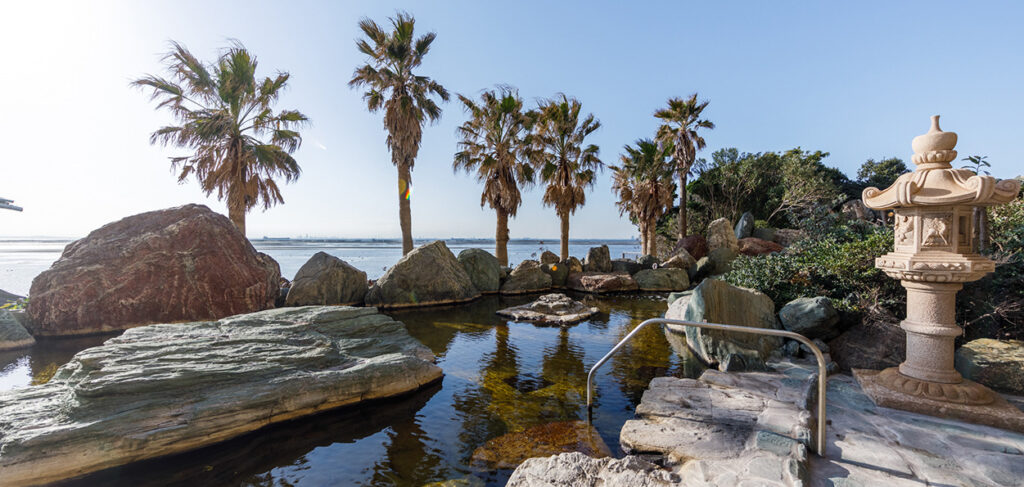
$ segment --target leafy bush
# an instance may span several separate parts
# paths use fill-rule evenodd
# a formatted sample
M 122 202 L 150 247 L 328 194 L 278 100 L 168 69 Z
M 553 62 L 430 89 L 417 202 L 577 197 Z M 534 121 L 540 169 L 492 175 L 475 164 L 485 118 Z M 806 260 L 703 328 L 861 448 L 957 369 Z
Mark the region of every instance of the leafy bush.
M 904 293 L 898 282 L 874 267 L 874 258 L 892 250 L 893 234 L 891 229 L 856 223 L 839 223 L 834 224 L 827 233 L 808 233 L 817 236 L 797 242 L 783 252 L 765 256 L 742 256 L 732 263 L 732 271 L 724 277 L 732 284 L 760 290 L 773 299 L 778 308 L 798 297 L 828 296 L 838 309 L 859 312 L 876 305 L 897 309 L 904 300 Z

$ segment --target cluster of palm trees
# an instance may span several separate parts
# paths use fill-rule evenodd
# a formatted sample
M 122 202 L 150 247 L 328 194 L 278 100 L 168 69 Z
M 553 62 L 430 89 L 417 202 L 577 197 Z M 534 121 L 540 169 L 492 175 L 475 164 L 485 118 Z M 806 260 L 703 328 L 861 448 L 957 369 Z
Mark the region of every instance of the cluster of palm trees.
M 653 115 L 661 122 L 654 139 L 646 138 L 638 139 L 633 146 L 625 145 L 620 166 L 610 166 L 613 171 L 613 190 L 620 196 L 617 205 L 621 214 L 628 214 L 640 229 L 642 254 L 656 255 L 656 233 L 658 221 L 672 208 L 673 195 L 677 188 L 673 180 L 674 175 L 678 176 L 679 202 L 678 206 L 677 235 L 680 239 L 687 235 L 686 190 L 688 176 L 693 172 L 697 151 L 704 149 L 707 143 L 698 131 L 714 129 L 714 123 L 700 117 L 709 102 L 697 100 L 699 96 L 695 93 L 686 98 L 669 98 L 668 107 L 657 110 Z
M 211 65 L 202 62 L 176 42 L 164 59 L 169 76 L 146 75 L 131 84 L 151 91 L 151 98 L 174 115 L 179 124 L 160 128 L 151 135 L 151 142 L 192 149 L 192 155 L 171 158 L 172 167 L 180 169 L 179 182 L 194 174 L 207 196 L 216 191 L 219 199 L 226 200 L 230 218 L 244 234 L 246 213 L 259 204 L 266 208 L 284 201 L 274 178 L 283 177 L 289 182 L 297 179 L 301 170 L 292 155 L 303 142 L 299 130 L 309 119 L 297 110 L 275 111 L 274 105 L 290 76 L 285 71 L 258 81 L 256 59 L 236 40 Z M 542 203 L 555 209 L 561 223 L 561 258 L 568 258 L 569 216 L 586 202 L 586 190 L 592 187 L 602 166 L 598 147 L 585 139 L 602 125 L 592 114 L 583 115 L 581 102 L 562 93 L 527 110 L 516 88 L 502 86 L 483 91 L 477 99 L 457 94 L 469 118 L 457 128 L 458 146 L 452 168 L 475 174 L 484 187 L 480 202 L 497 212 L 496 257 L 507 266 L 508 217 L 514 217 L 522 202 L 521 190 L 541 181 L 545 186 Z M 348 85 L 363 90 L 363 98 L 370 113 L 383 111 L 387 145 L 398 173 L 398 195 L 403 254 L 413 249 L 410 203 L 413 170 L 426 122 L 436 123 L 442 115 L 439 103 L 450 100 L 449 92 L 438 82 L 417 72 L 437 35 L 432 32 L 416 37 L 414 17 L 399 11 L 386 28 L 365 17 L 358 24 L 365 37 L 356 41 L 357 48 L 368 60 L 356 69 Z M 627 146 L 620 166 L 614 167 L 614 189 L 620 194 L 619 209 L 639 223 L 646 253 L 654 253 L 650 246 L 657 220 L 671 207 L 675 173 L 680 179 L 680 237 L 686 232 L 685 184 L 697 151 L 705 146 L 697 130 L 714 128 L 712 123 L 699 118 L 707 102 L 697 102 L 695 94 L 688 99 L 669 99 L 669 107 L 654 113 L 663 122 L 655 140 L 638 140 L 636 148 Z

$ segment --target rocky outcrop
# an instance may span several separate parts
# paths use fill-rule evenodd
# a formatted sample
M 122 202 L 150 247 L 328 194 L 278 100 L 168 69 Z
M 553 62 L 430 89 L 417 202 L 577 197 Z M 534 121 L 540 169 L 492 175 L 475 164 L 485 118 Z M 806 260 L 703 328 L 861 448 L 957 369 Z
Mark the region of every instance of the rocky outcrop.
M 482 293 L 487 294 L 497 293 L 499 291 L 502 275 L 502 270 L 498 259 L 490 253 L 482 249 L 470 248 L 460 252 L 457 259 L 465 270 L 475 288 Z
M 555 288 L 564 288 L 566 283 L 569 272 L 568 266 L 557 263 L 551 264 L 542 264 L 541 269 L 551 277 L 551 286 Z
M 480 294 L 462 265 L 442 241 L 434 241 L 413 250 L 404 256 L 370 287 L 365 299 L 366 305 L 388 308 L 397 308 L 466 302 L 478 298 Z
M 516 321 L 531 321 L 558 324 L 569 324 L 581 321 L 599 312 L 597 307 L 589 307 L 562 294 L 556 293 L 544 295 L 533 302 L 526 304 L 498 310 L 496 313 L 500 316 L 511 318 Z
M 317 252 L 300 268 L 291 283 L 285 302 L 286 306 L 323 305 L 361 305 L 368 290 L 367 274 L 336 257 L 324 252 Z
M 564 421 L 539 425 L 520 432 L 513 432 L 490 440 L 473 452 L 472 460 L 474 464 L 489 470 L 499 468 L 515 468 L 529 458 L 550 456 L 565 452 L 575 452 L 590 457 L 604 458 L 612 456 L 611 452 L 594 427 L 584 421 Z
M 839 315 L 828 298 L 819 296 L 811 298 L 807 297 L 795 299 L 786 304 L 779 312 L 779 317 L 784 329 L 798 333 L 812 339 L 830 340 L 837 337 L 840 333 L 838 326 L 840 319 Z
M 756 256 L 768 254 L 782 251 L 784 247 L 778 243 L 754 237 L 748 237 L 738 240 L 738 252 L 743 255 Z
M 272 307 L 279 292 L 276 264 L 268 257 L 261 257 L 245 237 L 228 219 L 201 205 L 186 206 L 138 214 L 101 227 L 82 239 L 69 244 L 56 262 L 32 281 L 29 317 L 36 335 L 74 335 L 113 331 L 151 323 L 213 319 Z
M 717 279 L 706 279 L 696 287 L 685 308 L 671 306 L 666 314 L 666 318 L 698 322 L 718 323 L 760 328 L 779 329 L 774 310 L 774 304 L 769 297 L 758 291 L 736 287 Z M 671 332 L 685 334 L 688 345 L 703 362 L 710 364 L 718 364 L 720 369 L 725 370 L 726 366 L 745 365 L 747 369 L 759 369 L 772 351 L 781 347 L 783 341 L 779 337 L 713 330 L 687 326 L 666 325 Z M 682 316 L 674 315 L 681 310 Z
M 688 271 L 676 268 L 659 268 L 657 269 L 646 269 L 638 272 L 633 277 L 640 291 L 683 291 L 689 287 Z
M 720 218 L 711 222 L 708 227 L 707 236 L 707 241 L 709 252 L 719 248 L 728 248 L 738 252 L 738 243 L 733 226 L 729 220 L 725 218 Z
M 30 347 L 35 344 L 35 340 L 16 318 L 7 310 L 0 309 L 0 352 Z
M 501 294 L 522 294 L 549 290 L 552 286 L 552 277 L 542 269 L 540 263 L 534 260 L 524 260 L 510 273 L 508 278 L 502 285 L 501 290 Z
M 632 275 L 643 269 L 640 263 L 627 259 L 615 259 L 611 261 L 612 265 L 612 273 L 624 273 Z
M 582 453 L 563 453 L 556 456 L 528 459 L 515 470 L 505 487 L 666 487 L 679 485 L 677 476 L 660 468 L 656 465 L 634 456 L 619 459 L 607 458 L 592 458 Z
M 628 274 L 622 273 L 611 273 L 611 274 L 588 272 L 569 274 L 567 281 L 567 287 L 573 290 L 590 293 L 599 293 L 597 294 L 624 292 L 629 292 L 638 290 L 637 282 Z
M 216 321 L 153 325 L 131 329 L 97 347 L 80 352 L 45 384 L 0 393 L 0 485 L 26 485 L 50 482 L 140 460 L 182 452 L 229 439 L 267 425 L 345 405 L 403 394 L 439 379 L 442 373 L 429 350 L 409 335 L 404 325 L 370 308 L 332 307 L 280 308 Z
M 886 314 L 870 313 L 859 322 L 828 343 L 832 358 L 843 370 L 868 369 L 878 370 L 897 366 L 904 360 L 906 349 L 906 336 L 904 331 L 899 325 L 899 318 Z
M 955 358 L 955 367 L 965 378 L 979 383 L 994 389 L 1018 395 L 1024 395 L 1024 341 L 1016 340 L 1008 340 L 1002 341 L 990 339 L 977 339 L 965 344 L 956 351 Z
M 586 272 L 612 272 L 612 267 L 609 248 L 605 245 L 601 245 L 603 246 L 590 248 L 583 262 L 583 270 Z
M 734 230 L 735 237 L 739 240 L 746 238 L 751 237 L 755 226 L 755 220 L 753 216 L 750 212 L 744 212 L 735 225 Z
M 557 264 L 560 260 L 559 256 L 551 251 L 545 250 L 540 257 L 540 262 L 542 265 L 547 264 Z
M 685 249 L 680 249 L 677 253 L 662 263 L 660 267 L 671 268 L 675 268 L 687 270 L 697 262 Z
M 696 261 L 706 256 L 709 251 L 708 242 L 702 235 L 690 235 L 679 240 L 676 245 L 675 250 L 685 249 Z

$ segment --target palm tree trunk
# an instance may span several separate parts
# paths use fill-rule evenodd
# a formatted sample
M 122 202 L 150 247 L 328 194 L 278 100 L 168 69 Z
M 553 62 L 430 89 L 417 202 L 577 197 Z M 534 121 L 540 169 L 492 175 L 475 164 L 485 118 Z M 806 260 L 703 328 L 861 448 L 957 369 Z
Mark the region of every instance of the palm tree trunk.
M 657 248 L 656 231 L 657 225 L 657 221 L 655 218 L 648 226 L 648 243 L 647 248 L 646 255 L 655 255 Z
M 411 215 L 410 198 L 406 196 L 411 194 L 411 172 L 408 166 L 404 164 L 398 164 L 398 188 L 400 225 L 402 234 L 402 241 L 403 255 L 408 254 L 413 248 L 413 240 L 411 230 Z
M 687 210 L 686 206 L 687 196 L 686 181 L 687 183 L 687 175 L 685 171 L 679 171 L 680 187 L 680 201 L 678 217 L 678 223 L 679 233 L 678 238 L 681 239 L 687 235 Z
M 559 213 L 561 221 L 561 242 L 560 251 L 562 261 L 569 259 L 569 214 L 566 210 Z
M 507 243 L 509 239 L 508 222 L 508 213 L 501 209 L 496 209 L 497 216 L 496 241 L 495 253 L 500 265 L 503 266 L 508 266 Z
M 639 222 L 638 225 L 640 230 L 641 244 L 641 254 L 646 254 L 647 248 L 648 237 L 647 232 L 647 225 L 643 222 Z
M 246 210 L 240 205 L 233 204 L 229 201 L 228 208 L 229 218 L 232 222 L 240 231 L 243 235 L 246 235 Z

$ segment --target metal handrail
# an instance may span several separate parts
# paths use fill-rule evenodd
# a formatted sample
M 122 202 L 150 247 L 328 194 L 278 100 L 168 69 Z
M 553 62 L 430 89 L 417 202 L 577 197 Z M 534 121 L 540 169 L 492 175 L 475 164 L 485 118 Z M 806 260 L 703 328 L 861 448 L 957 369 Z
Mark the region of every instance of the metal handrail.
M 651 324 L 669 324 L 735 332 L 784 337 L 796 340 L 809 347 L 814 354 L 818 363 L 818 394 L 816 422 L 817 426 L 817 444 L 814 452 L 824 458 L 826 451 L 826 393 L 827 369 L 822 352 L 811 340 L 800 334 L 784 330 L 770 329 L 702 322 L 695 322 L 662 318 L 653 318 L 642 322 L 613 347 L 609 352 L 591 367 L 587 377 L 587 405 L 589 422 L 592 403 L 592 382 L 595 371 L 600 367 L 617 351 L 621 348 L 643 328 Z

